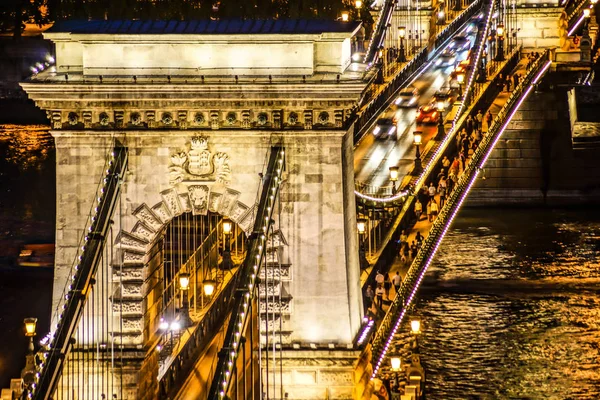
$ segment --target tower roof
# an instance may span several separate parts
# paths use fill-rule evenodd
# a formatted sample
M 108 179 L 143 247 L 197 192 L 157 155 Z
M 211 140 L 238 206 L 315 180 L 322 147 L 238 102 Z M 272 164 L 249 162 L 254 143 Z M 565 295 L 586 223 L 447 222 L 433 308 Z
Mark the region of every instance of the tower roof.
M 222 19 L 218 20 L 190 20 L 186 21 L 168 20 L 75 20 L 59 21 L 46 32 L 67 32 L 77 34 L 216 34 L 303 34 L 336 33 L 351 33 L 360 25 L 359 21 L 346 22 L 320 19 L 281 19 L 277 20 L 245 19 Z

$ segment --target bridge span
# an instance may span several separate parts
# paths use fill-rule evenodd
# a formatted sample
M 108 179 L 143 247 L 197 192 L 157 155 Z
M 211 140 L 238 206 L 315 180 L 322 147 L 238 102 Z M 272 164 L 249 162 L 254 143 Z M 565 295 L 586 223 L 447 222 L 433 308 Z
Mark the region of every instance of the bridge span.
M 36 74 L 22 85 L 37 106 L 47 111 L 57 148 L 57 249 L 51 333 L 43 339 L 23 395 L 28 398 L 102 398 L 369 399 L 385 377 L 400 368 L 391 362 L 399 331 L 410 317 L 421 281 L 442 240 L 498 141 L 529 94 L 538 86 L 557 54 L 543 48 L 559 40 L 524 28 L 538 14 L 539 24 L 558 21 L 562 6 L 532 7 L 527 3 L 476 0 L 431 6 L 414 14 L 407 3 L 388 0 L 374 10 L 373 38 L 363 47 L 360 22 L 303 20 L 145 21 L 70 21 L 57 24 L 44 35 L 56 44 L 56 67 Z M 399 286 L 384 308 L 363 304 L 368 285 L 375 285 L 376 272 L 389 270 L 398 252 L 396 242 L 402 231 L 414 225 L 414 206 L 421 192 L 443 169 L 442 158 L 456 153 L 456 139 L 475 110 L 486 109 L 498 94 L 497 77 L 515 71 L 523 74 L 470 153 Z M 418 354 L 412 353 L 403 392 L 409 398 L 421 398 L 423 385 Z M 575 32 L 582 27 L 577 16 L 587 4 L 567 5 L 567 27 Z M 397 107 L 406 87 L 419 93 L 412 109 Z M 523 50 L 540 52 L 523 68 Z M 428 31 L 419 43 L 407 31 Z M 382 129 L 396 140 L 379 140 Z

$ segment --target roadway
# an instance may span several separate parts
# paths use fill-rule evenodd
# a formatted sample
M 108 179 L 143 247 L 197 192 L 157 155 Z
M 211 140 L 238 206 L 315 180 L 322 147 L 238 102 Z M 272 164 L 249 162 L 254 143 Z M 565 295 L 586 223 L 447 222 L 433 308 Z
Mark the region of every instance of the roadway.
M 435 58 L 423 72 L 409 85 L 418 89 L 420 95 L 414 108 L 401 108 L 393 104 L 379 116 L 379 118 L 396 116 L 396 138 L 377 138 L 373 133 L 374 127 L 366 134 L 354 149 L 354 168 L 356 181 L 378 187 L 391 185 L 389 178 L 389 168 L 393 166 L 399 167 L 399 182 L 410 170 L 414 164 L 416 152 L 413 136 L 413 132 L 422 131 L 422 139 L 421 150 L 425 147 L 428 141 L 437 134 L 437 123 L 421 124 L 416 124 L 416 115 L 419 107 L 430 103 L 436 91 L 450 86 L 450 75 L 454 69 L 453 65 L 443 68 L 435 67 Z M 457 35 L 467 35 L 471 41 L 471 46 L 475 41 L 476 30 L 471 23 L 471 27 L 467 33 L 467 28 Z M 468 51 L 466 50 L 457 53 L 456 62 L 466 59 Z M 454 96 L 450 104 L 451 105 L 458 94 L 454 90 Z M 451 106 L 444 112 L 444 116 L 450 111 Z

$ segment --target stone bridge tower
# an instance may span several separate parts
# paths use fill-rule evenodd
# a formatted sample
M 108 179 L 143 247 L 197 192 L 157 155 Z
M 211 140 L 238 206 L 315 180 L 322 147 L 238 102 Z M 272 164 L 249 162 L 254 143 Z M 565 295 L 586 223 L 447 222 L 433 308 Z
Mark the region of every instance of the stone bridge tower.
M 105 155 L 115 137 L 129 148 L 129 165 L 120 206 L 113 217 L 117 231 L 116 243 L 123 255 L 124 273 L 114 277 L 103 295 L 111 297 L 117 287 L 123 288 L 123 325 L 110 330 L 110 337 L 138 351 L 145 348 L 149 330 L 156 330 L 157 320 L 144 320 L 147 288 L 144 283 L 146 255 L 160 231 L 174 217 L 187 212 L 202 214 L 208 210 L 226 215 L 248 232 L 252 224 L 256 195 L 267 150 L 274 141 L 286 148 L 286 172 L 281 194 L 280 225 L 286 244 L 282 257 L 290 269 L 278 288 L 290 295 L 280 311 L 284 353 L 284 382 L 290 398 L 347 398 L 352 396 L 352 364 L 356 357 L 351 345 L 362 318 L 355 216 L 352 132 L 343 130 L 350 111 L 364 88 L 359 73 L 350 71 L 352 40 L 361 27 L 356 23 L 309 21 L 246 21 L 242 23 L 224 20 L 216 22 L 67 22 L 57 24 L 43 35 L 55 43 L 57 67 L 34 76 L 22 86 L 37 106 L 47 111 L 56 145 L 57 173 L 57 213 L 54 305 L 58 303 L 98 183 L 102 175 Z

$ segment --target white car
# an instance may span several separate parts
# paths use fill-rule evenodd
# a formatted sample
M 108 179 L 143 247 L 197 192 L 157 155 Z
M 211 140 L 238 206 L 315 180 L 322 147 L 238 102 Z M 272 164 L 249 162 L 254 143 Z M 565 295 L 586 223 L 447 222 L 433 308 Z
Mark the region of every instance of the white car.
M 418 107 L 419 92 L 417 88 L 411 87 L 406 88 L 402 89 L 394 103 L 399 107 Z

